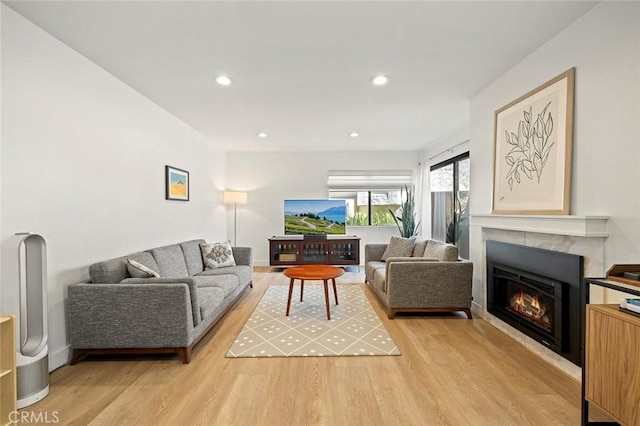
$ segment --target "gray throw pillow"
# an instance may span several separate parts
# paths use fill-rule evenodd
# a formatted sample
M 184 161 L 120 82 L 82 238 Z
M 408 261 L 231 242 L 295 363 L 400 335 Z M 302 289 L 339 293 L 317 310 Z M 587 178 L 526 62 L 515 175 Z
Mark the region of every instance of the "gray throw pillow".
M 392 257 L 411 257 L 412 255 L 415 243 L 415 238 L 405 238 L 394 236 L 392 236 L 388 245 L 383 254 L 381 258 L 384 261 Z
M 441 261 L 457 261 L 459 255 L 457 246 L 451 244 L 438 241 L 434 240 L 429 240 L 423 256 L 436 258 Z
M 218 243 L 212 243 L 200 244 L 203 260 L 205 265 L 205 269 L 213 269 L 230 266 L 234 266 L 236 265 L 232 250 L 231 242 L 229 241 Z
M 153 269 L 135 260 L 131 259 L 127 259 L 127 269 L 131 277 L 136 278 L 146 278 L 157 277 L 155 278 L 161 277 L 159 273 Z

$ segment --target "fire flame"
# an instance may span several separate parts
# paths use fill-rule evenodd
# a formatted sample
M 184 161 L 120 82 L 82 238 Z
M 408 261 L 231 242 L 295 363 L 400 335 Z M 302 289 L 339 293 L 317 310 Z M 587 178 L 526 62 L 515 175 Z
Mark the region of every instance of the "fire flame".
M 540 304 L 538 297 L 527 294 L 523 291 L 521 291 L 520 294 L 514 295 L 512 299 L 512 307 L 515 311 L 532 318 L 536 320 L 540 320 L 544 315 L 546 310 Z

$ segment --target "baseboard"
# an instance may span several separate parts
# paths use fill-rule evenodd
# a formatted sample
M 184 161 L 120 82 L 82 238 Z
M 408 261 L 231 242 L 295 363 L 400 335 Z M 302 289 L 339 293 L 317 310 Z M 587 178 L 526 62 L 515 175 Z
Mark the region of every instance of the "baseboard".
M 483 318 L 483 306 L 473 301 L 471 303 L 471 311 L 474 318 Z
M 52 372 L 57 369 L 69 363 L 70 356 L 71 350 L 70 345 L 67 345 L 57 350 L 49 352 L 49 372 Z

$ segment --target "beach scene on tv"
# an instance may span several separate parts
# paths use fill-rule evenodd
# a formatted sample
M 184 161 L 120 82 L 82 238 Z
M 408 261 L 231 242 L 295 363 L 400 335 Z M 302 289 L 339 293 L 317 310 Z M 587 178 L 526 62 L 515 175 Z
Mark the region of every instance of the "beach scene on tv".
M 346 230 L 345 222 L 346 220 L 346 202 L 343 200 L 284 200 L 284 213 L 285 235 L 316 235 L 345 234 Z

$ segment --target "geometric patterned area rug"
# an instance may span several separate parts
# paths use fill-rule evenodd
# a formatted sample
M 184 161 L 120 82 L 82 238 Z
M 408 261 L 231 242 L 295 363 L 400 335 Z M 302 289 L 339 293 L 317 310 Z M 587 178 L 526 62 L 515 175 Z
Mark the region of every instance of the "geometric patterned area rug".
M 270 286 L 227 353 L 228 358 L 243 357 L 354 356 L 400 355 L 398 348 L 384 327 L 363 291 L 359 285 L 337 285 L 339 305 L 335 305 L 331 285 L 329 289 L 331 316 L 331 320 L 327 320 L 323 285 L 305 282 L 304 301 L 300 302 L 300 285 L 296 284 L 293 291 L 290 315 L 285 317 L 288 286 Z

